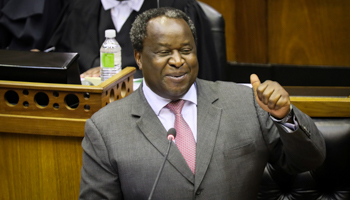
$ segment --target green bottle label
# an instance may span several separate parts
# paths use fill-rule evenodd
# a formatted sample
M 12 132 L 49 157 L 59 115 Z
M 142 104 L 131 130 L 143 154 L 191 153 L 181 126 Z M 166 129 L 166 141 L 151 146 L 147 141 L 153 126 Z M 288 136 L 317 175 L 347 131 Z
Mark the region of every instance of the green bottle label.
M 102 58 L 101 56 L 102 62 L 102 67 L 111 68 L 115 67 L 114 66 L 114 53 L 102 53 Z

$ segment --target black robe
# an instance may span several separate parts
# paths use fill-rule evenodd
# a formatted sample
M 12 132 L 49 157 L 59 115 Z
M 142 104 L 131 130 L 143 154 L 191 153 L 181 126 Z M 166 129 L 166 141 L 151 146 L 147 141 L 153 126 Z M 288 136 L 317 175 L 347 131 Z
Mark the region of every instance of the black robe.
M 62 15 L 60 21 L 57 26 L 54 34 L 49 43 L 48 47 L 55 46 L 57 52 L 78 52 L 80 56 L 79 60 L 80 70 L 81 74 L 89 69 L 100 65 L 99 60 L 99 49 L 105 39 L 104 32 L 107 29 L 115 29 L 114 25 L 111 18 L 110 10 L 106 11 L 104 10 L 100 0 L 75 0 L 70 6 L 66 8 L 64 15 Z M 183 11 L 190 16 L 194 23 L 197 31 L 197 53 L 199 64 L 199 72 L 198 77 L 203 79 L 212 80 L 219 80 L 220 75 L 218 68 L 220 67 L 216 54 L 212 35 L 210 30 L 210 26 L 208 20 L 203 11 L 195 0 L 160 0 L 160 7 L 174 7 Z M 122 68 L 129 66 L 133 66 L 137 67 L 129 34 L 131 26 L 137 15 L 149 9 L 157 7 L 157 0 L 145 0 L 139 12 L 133 11 L 116 36 L 116 38 L 122 49 Z M 135 78 L 142 77 L 142 72 L 138 69 Z
M 51 36 L 56 23 L 59 18 L 61 10 L 69 0 L 0 0 L 0 49 L 21 50 L 28 50 L 35 49 L 44 50 L 45 47 Z

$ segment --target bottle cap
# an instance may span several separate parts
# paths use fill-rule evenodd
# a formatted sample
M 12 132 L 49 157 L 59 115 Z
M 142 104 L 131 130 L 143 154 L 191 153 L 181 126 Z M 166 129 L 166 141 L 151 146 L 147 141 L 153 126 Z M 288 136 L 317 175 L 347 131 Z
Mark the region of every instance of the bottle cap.
M 116 35 L 116 31 L 113 29 L 107 29 L 109 30 L 105 30 L 105 37 L 108 38 L 114 38 Z

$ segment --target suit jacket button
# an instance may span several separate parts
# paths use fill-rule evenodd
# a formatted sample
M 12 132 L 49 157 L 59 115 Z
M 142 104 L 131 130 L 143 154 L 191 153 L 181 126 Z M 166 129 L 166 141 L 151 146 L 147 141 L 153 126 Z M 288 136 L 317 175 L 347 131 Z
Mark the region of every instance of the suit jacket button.
M 200 195 L 202 191 L 202 189 L 198 189 L 196 193 L 196 195 Z

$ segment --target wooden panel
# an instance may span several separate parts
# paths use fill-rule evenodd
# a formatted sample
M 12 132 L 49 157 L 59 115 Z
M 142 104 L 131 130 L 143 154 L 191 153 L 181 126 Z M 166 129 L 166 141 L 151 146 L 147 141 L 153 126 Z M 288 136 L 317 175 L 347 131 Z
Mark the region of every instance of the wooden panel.
M 35 200 L 46 199 L 54 200 L 71 199 L 78 199 L 80 180 L 80 171 L 82 164 L 82 158 L 81 137 L 65 137 L 45 136 L 27 135 L 0 133 L 0 140 L 0 199 L 8 200 L 13 199 L 31 199 Z
M 45 117 L 28 116 L 18 115 L 12 115 L 0 114 L 0 135 L 2 132 L 9 133 L 34 134 L 35 135 L 47 135 L 79 137 L 84 137 L 84 130 L 86 119 L 77 119 Z
M 270 0 L 268 3 L 268 41 L 269 63 L 305 65 L 319 65 L 346 66 L 350 66 L 350 28 L 349 24 L 350 20 L 350 1 L 342 0 L 286 0 L 282 1 Z
M 236 22 L 235 24 L 236 34 L 234 37 L 236 41 L 235 51 L 236 51 L 236 62 L 262 63 L 267 63 L 267 20 L 267 12 L 266 7 L 267 5 L 266 0 L 236 0 L 236 16 L 235 18 Z
M 313 97 L 290 97 L 292 104 L 299 108 L 302 111 L 311 117 L 350 117 L 350 98 L 337 98 L 325 97 L 321 98 Z

